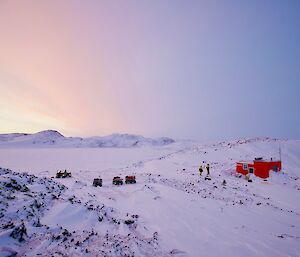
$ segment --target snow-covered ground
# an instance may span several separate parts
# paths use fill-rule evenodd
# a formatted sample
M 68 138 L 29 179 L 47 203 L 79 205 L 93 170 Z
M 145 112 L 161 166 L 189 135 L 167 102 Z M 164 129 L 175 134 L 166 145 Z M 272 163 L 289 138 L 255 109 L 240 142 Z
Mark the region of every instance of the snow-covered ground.
M 165 144 L 142 144 L 124 148 L 94 148 L 50 147 L 13 147 L 9 145 L 0 147 L 0 166 L 14 171 L 0 170 L 1 201 L 0 256 L 7 256 L 13 252 L 18 252 L 18 256 L 151 256 L 269 256 L 273 257 L 300 256 L 300 140 L 255 139 L 202 143 L 190 141 L 181 141 Z M 251 160 L 256 157 L 277 158 L 280 144 L 282 150 L 283 172 L 271 173 L 271 177 L 265 181 L 259 178 L 254 178 L 251 184 L 243 178 L 235 175 L 235 162 L 241 160 Z M 115 186 L 111 184 L 113 176 L 135 175 L 138 183 L 119 186 Z M 211 164 L 211 181 L 199 176 L 198 165 L 203 162 Z M 72 177 L 63 179 L 52 178 L 58 169 L 66 169 L 72 172 Z M 103 187 L 92 187 L 92 180 L 97 177 L 103 178 Z M 20 231 L 27 229 L 24 241 L 20 240 Z

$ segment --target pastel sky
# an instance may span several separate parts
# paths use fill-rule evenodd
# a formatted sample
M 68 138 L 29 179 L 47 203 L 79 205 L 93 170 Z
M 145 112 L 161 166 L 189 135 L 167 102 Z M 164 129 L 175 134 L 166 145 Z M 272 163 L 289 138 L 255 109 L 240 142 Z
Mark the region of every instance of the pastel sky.
M 0 5 L 0 133 L 15 132 L 35 132 L 46 129 L 56 129 L 67 135 L 80 136 L 103 135 L 117 132 L 141 134 L 147 136 L 168 136 L 176 138 L 214 139 L 262 136 L 300 138 L 300 1 L 284 0 L 215 1 L 187 0 L 146 1 L 135 0 L 113 1 L 109 0 L 65 1 L 58 0 L 32 1 L 1 0 Z

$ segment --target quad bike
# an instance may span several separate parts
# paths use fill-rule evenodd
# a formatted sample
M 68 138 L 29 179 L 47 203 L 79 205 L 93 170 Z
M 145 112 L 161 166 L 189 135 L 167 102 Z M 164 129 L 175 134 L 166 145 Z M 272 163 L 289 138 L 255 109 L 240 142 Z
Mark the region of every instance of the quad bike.
M 71 177 L 71 172 L 67 172 L 66 170 L 64 171 L 58 171 L 56 174 L 56 178 L 64 178 Z
M 93 182 L 93 186 L 95 187 L 100 186 L 98 187 L 102 187 L 102 179 L 100 178 L 94 178 Z
M 114 177 L 112 183 L 112 184 L 117 185 L 123 185 L 123 179 L 117 176 L 118 177 Z
M 128 184 L 135 184 L 136 183 L 136 179 L 135 176 L 126 176 L 125 179 L 125 183 Z

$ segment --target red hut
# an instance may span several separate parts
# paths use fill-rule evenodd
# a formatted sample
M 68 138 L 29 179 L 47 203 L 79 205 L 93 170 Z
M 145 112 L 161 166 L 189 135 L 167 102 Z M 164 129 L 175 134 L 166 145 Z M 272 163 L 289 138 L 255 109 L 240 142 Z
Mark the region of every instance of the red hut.
M 273 171 L 277 172 L 281 170 L 281 161 L 275 161 L 271 159 L 270 161 L 263 160 L 263 158 L 254 158 L 256 159 L 252 162 L 237 162 L 236 165 L 236 170 L 237 172 L 245 175 L 249 173 L 252 173 L 257 176 L 261 178 L 268 178 L 269 176 L 269 171 Z

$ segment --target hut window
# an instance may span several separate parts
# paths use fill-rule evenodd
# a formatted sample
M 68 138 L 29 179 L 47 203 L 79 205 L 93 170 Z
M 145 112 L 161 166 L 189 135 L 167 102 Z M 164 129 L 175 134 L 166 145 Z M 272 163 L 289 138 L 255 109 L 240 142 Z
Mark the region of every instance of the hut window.
M 249 173 L 254 173 L 254 169 L 253 168 L 249 168 Z
M 248 164 L 243 164 L 243 170 L 248 170 Z

